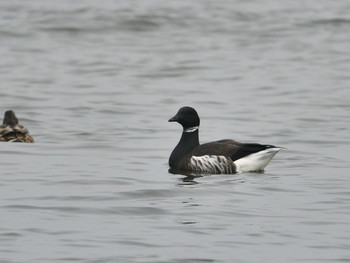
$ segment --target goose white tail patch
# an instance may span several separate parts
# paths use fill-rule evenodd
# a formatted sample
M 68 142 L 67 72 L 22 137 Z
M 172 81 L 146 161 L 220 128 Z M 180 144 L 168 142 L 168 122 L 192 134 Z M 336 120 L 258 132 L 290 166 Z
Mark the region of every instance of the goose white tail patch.
M 251 154 L 235 161 L 233 162 L 235 163 L 237 172 L 245 172 L 260 171 L 264 169 L 272 159 L 282 148 L 274 147 L 276 148 L 271 148 Z
M 197 171 L 205 173 L 226 174 L 231 174 L 236 172 L 235 166 L 231 159 L 224 156 L 210 155 L 205 155 L 201 156 L 192 156 L 190 160 L 190 166 L 191 170 Z

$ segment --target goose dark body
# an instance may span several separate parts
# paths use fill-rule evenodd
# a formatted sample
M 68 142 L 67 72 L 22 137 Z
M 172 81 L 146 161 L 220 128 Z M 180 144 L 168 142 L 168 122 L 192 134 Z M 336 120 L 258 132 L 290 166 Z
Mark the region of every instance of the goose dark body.
M 242 162 L 240 161 L 235 164 L 236 161 L 256 153 L 271 149 L 272 153 L 270 159 L 262 169 L 263 169 L 272 158 L 281 148 L 270 145 L 266 145 L 255 143 L 242 143 L 229 139 L 220 140 L 203 144 L 199 144 L 199 130 L 200 119 L 195 109 L 188 107 L 182 107 L 174 117 L 169 120 L 171 123 L 175 121 L 179 123 L 183 126 L 183 132 L 180 141 L 172 152 L 169 159 L 169 166 L 173 169 L 215 173 L 233 173 L 237 172 L 237 165 Z
M 203 144 L 193 149 L 192 153 L 194 156 L 213 155 L 222 155 L 231 158 L 232 161 L 242 158 L 246 156 L 266 149 L 276 147 L 272 145 L 264 145 L 256 143 L 240 143 L 234 140 L 228 139 L 224 139 L 217 141 Z

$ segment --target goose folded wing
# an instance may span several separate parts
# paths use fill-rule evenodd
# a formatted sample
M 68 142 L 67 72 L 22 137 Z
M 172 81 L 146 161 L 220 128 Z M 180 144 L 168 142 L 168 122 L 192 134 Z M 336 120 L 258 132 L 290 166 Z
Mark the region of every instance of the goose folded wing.
M 233 162 L 236 160 L 257 152 L 262 151 L 266 149 L 276 147 L 272 145 L 264 145 L 256 143 L 242 143 L 228 139 L 224 139 L 226 140 L 221 140 L 203 144 L 200 145 L 195 148 L 192 153 L 194 156 L 213 155 L 219 155 L 231 158 Z

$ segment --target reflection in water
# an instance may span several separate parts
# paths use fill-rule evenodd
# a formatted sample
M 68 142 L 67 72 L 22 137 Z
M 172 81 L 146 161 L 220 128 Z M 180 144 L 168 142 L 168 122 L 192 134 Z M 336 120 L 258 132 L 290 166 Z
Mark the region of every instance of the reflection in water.
M 187 185 L 199 184 L 198 183 L 198 182 L 194 180 L 196 179 L 204 176 L 204 174 L 197 173 L 192 171 L 181 170 L 173 169 L 175 168 L 171 168 L 167 171 L 170 173 L 176 175 L 181 175 L 185 176 L 178 179 L 180 180 Z
M 241 176 L 238 176 L 242 174 L 243 173 L 229 174 L 230 175 L 224 174 L 209 174 L 192 171 L 173 169 L 175 168 L 169 168 L 168 172 L 175 175 L 183 175 L 184 177 L 179 178 L 182 182 L 194 184 L 198 184 L 199 183 L 194 180 L 205 176 L 212 176 L 210 175 L 217 176 L 224 176 L 229 178 L 229 180 L 237 181 L 237 179 L 242 180 Z M 244 173 L 245 175 L 249 175 L 253 176 L 254 175 L 258 175 L 258 176 L 265 173 L 264 169 L 259 171 L 256 171 L 248 173 Z
M 193 185 L 198 184 L 198 182 L 194 180 L 196 179 L 200 177 L 201 176 L 194 177 L 196 176 L 193 176 L 189 175 L 191 176 L 186 176 L 182 178 L 178 179 L 181 180 L 184 184 L 189 185 Z

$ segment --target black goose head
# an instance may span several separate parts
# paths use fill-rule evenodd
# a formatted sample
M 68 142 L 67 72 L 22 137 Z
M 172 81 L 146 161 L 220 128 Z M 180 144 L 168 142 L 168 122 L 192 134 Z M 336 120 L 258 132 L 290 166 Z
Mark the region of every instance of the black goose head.
M 13 126 L 18 124 L 18 120 L 15 114 L 12 110 L 9 110 L 5 112 L 3 121 L 3 125 L 8 125 Z
M 198 127 L 200 124 L 200 120 L 198 115 L 195 109 L 191 107 L 186 106 L 181 108 L 180 108 L 176 115 L 170 119 L 169 118 L 169 122 L 177 122 L 183 126 L 184 130 L 195 127 Z

